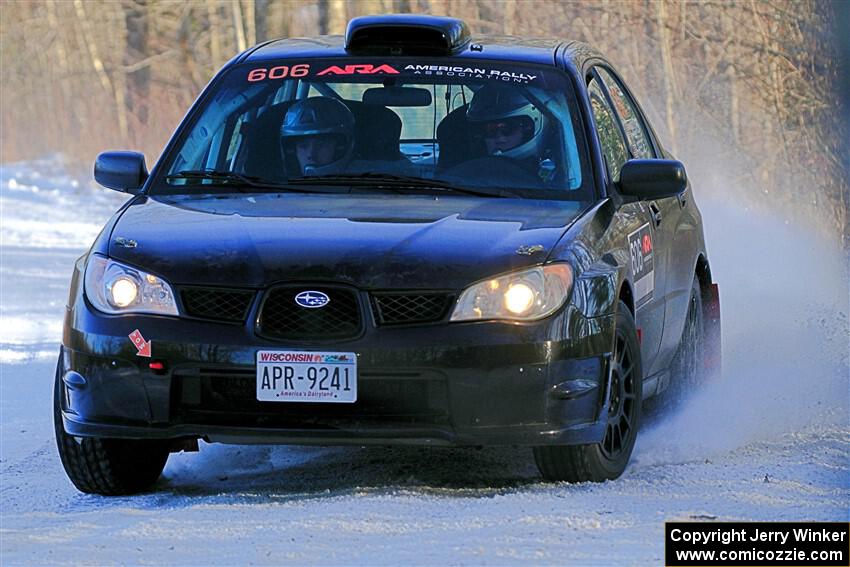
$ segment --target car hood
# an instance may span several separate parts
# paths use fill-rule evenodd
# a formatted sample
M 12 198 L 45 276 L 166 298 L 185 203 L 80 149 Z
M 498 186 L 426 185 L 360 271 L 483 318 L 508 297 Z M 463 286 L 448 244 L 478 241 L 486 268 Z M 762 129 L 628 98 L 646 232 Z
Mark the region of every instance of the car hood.
M 243 194 L 218 196 L 141 197 L 128 207 L 116 224 L 109 243 L 109 255 L 179 284 L 261 287 L 280 281 L 340 282 L 366 289 L 457 289 L 495 274 L 541 263 L 584 207 L 580 202 L 567 201 L 420 195 Z

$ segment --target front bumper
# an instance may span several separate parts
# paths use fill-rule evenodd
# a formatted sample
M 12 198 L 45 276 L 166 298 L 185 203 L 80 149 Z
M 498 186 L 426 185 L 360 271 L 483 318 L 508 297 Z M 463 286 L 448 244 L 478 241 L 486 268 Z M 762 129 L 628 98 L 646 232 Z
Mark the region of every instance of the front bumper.
M 356 340 L 316 344 L 278 344 L 258 337 L 250 327 L 152 316 L 109 316 L 97 313 L 80 294 L 67 314 L 60 367 L 62 417 L 66 433 L 77 436 L 160 439 L 202 438 L 211 442 L 308 444 L 525 445 L 596 443 L 604 437 L 609 355 L 614 322 L 611 316 L 587 318 L 570 305 L 554 316 L 535 324 L 479 323 L 445 324 L 403 328 L 372 327 Z M 259 402 L 255 399 L 255 352 L 272 349 L 356 352 L 358 359 L 358 401 L 352 404 L 319 404 Z M 138 329 L 151 344 L 151 358 L 141 357 L 128 335 Z M 162 362 L 162 370 L 150 369 L 149 362 Z

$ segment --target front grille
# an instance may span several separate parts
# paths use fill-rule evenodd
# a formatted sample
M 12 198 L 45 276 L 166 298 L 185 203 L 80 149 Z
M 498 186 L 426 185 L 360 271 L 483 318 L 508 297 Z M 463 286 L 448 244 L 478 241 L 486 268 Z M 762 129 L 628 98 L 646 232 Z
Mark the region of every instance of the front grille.
M 447 389 L 444 375 L 432 372 L 360 372 L 358 378 L 358 400 L 353 404 L 278 402 L 265 402 L 256 400 L 256 370 L 252 368 L 185 368 L 175 371 L 172 381 L 171 419 L 180 422 L 219 425 L 297 428 L 323 428 L 350 427 L 360 423 L 449 424 Z
M 269 291 L 261 308 L 257 333 L 268 338 L 278 340 L 325 340 L 350 338 L 359 334 L 361 330 L 361 320 L 357 297 L 354 292 L 342 288 L 307 286 L 300 285 L 276 287 Z M 330 300 L 323 308 L 305 308 L 295 302 L 295 296 L 304 291 L 316 291 L 326 294 Z
M 453 295 L 444 293 L 374 293 L 372 297 L 372 307 L 377 325 L 394 325 L 424 323 L 440 321 L 446 316 L 454 297 Z
M 184 309 L 189 316 L 228 322 L 244 322 L 256 292 L 247 290 L 195 287 L 183 287 L 180 291 Z

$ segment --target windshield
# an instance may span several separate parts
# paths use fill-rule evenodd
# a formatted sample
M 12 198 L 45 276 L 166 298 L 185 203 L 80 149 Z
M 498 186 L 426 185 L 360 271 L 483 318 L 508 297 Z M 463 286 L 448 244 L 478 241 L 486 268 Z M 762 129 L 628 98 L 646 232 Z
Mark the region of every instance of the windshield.
M 555 68 L 502 62 L 387 58 L 377 60 L 327 59 L 264 61 L 236 66 L 216 82 L 201 111 L 167 157 L 162 177 L 150 192 L 154 194 L 283 190 L 417 190 L 465 190 L 470 193 L 589 201 L 591 195 L 584 142 L 571 86 L 564 74 Z

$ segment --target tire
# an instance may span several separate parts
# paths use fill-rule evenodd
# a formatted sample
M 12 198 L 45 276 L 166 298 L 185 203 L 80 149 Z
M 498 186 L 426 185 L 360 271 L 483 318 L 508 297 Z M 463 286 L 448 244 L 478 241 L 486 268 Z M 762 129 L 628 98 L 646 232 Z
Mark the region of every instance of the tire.
M 551 481 L 583 482 L 587 481 L 598 482 L 615 479 L 622 475 L 629 461 L 640 425 L 642 398 L 642 369 L 640 351 L 634 319 L 625 303 L 619 301 L 615 321 L 615 337 L 610 369 L 611 387 L 605 406 L 608 410 L 605 436 L 601 443 L 570 446 L 543 446 L 534 448 L 534 455 L 537 466 L 544 478 Z
M 61 403 L 63 392 L 62 376 L 63 372 L 62 357 L 60 353 L 54 388 L 54 425 L 56 442 L 61 461 L 67 475 L 76 488 L 82 492 L 106 495 L 123 495 L 139 493 L 151 487 L 162 473 L 169 453 L 168 444 L 160 441 L 113 439 L 90 437 L 74 437 L 65 432 L 62 420 Z
M 704 315 L 701 286 L 695 274 L 691 287 L 689 305 L 681 340 L 671 366 L 671 383 L 668 391 L 662 394 L 666 399 L 663 405 L 671 406 L 692 393 L 705 382 L 705 332 Z

